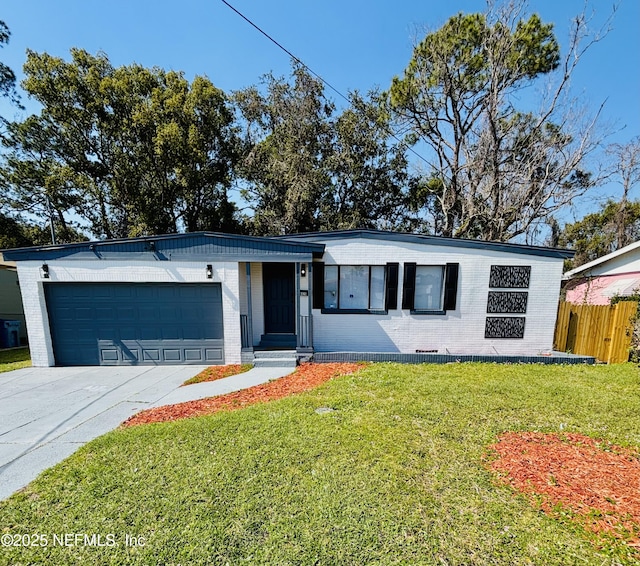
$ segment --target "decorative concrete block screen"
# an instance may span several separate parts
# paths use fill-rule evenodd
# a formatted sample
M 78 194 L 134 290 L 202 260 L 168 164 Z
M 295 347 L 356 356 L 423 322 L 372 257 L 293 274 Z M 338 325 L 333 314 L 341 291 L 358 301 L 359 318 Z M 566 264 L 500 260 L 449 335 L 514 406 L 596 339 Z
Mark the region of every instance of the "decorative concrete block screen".
M 525 322 L 525 317 L 486 317 L 485 338 L 501 339 L 506 338 L 516 339 L 519 338 L 524 338 Z
M 489 287 L 501 289 L 529 289 L 531 274 L 531 266 L 517 266 L 491 265 Z M 528 298 L 528 291 L 489 291 L 487 301 L 487 314 L 526 314 Z M 503 316 L 491 316 L 486 318 L 485 329 L 485 339 L 523 339 L 525 330 L 525 317 Z
M 491 265 L 489 288 L 528 288 L 530 282 L 531 266 L 509 266 Z
M 516 291 L 489 291 L 487 305 L 487 313 L 493 314 L 495 313 L 504 314 L 526 314 L 528 298 L 528 292 Z

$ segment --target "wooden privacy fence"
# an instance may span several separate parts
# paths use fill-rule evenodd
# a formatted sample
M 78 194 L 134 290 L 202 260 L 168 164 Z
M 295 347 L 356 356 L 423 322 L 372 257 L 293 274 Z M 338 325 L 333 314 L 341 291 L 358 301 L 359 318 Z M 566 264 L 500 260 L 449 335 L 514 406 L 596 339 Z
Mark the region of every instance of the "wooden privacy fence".
M 613 305 L 596 305 L 576 304 L 561 302 L 559 306 L 554 339 L 554 348 L 558 351 L 566 351 L 576 354 L 595 356 L 599 361 L 607 363 L 620 363 L 628 361 L 632 338 L 634 321 L 638 306 L 637 301 L 621 301 Z

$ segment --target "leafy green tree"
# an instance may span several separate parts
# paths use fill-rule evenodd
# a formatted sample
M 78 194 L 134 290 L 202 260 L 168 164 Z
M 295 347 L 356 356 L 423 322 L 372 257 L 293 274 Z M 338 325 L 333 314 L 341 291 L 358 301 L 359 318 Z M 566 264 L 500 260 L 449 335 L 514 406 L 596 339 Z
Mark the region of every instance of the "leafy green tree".
M 74 234 L 68 212 L 82 207 L 82 196 L 73 184 L 74 175 L 70 168 L 59 161 L 52 149 L 52 132 L 41 119 L 35 116 L 31 116 L 21 123 L 7 123 L 7 132 L 3 143 L 12 149 L 4 155 L 4 166 L 0 171 L 0 186 L 5 188 L 4 196 L 0 198 L 0 205 L 31 217 L 54 222 L 61 234 Z
M 283 234 L 317 230 L 320 226 L 318 220 L 320 204 L 330 187 L 330 180 L 324 164 L 331 151 L 331 135 L 330 119 L 335 109 L 334 104 L 324 97 L 322 82 L 312 77 L 300 64 L 295 64 L 292 71 L 293 85 L 271 74 L 264 76 L 265 94 L 254 86 L 236 93 L 234 99 L 246 124 L 245 152 L 240 171 L 247 184 L 241 193 L 254 211 L 250 221 L 251 231 L 257 234 Z
M 25 226 L 20 222 L 14 218 L 1 213 L 0 214 L 0 249 L 5 249 L 35 245 Z
M 25 122 L 11 125 L 4 143 L 8 150 L 2 177 L 8 189 L 9 204 L 17 211 L 27 211 L 43 217 L 43 203 L 49 200 L 59 222 L 64 223 L 65 215 L 79 216 L 93 235 L 108 238 L 201 229 L 234 231 L 238 227 L 234 207 L 227 197 L 237 151 L 234 117 L 224 94 L 206 78 L 196 77 L 191 85 L 181 73 L 132 65 L 114 68 L 105 54 L 92 55 L 83 50 L 73 48 L 71 62 L 45 54 L 28 52 L 23 87 L 43 108 L 39 115 L 29 117 Z M 29 204 L 30 196 L 37 208 Z
M 321 229 L 347 229 L 351 228 L 394 229 L 407 228 L 408 200 L 407 188 L 410 182 L 405 146 L 399 143 L 391 144 L 387 117 L 383 111 L 378 93 L 371 92 L 368 100 L 356 93 L 351 94 L 351 105 L 331 123 L 333 136 L 330 153 L 325 163 L 331 186 L 325 197 L 320 216 Z
M 20 218 L 7 215 L 0 212 L 0 249 L 4 249 L 51 244 L 50 225 L 40 225 L 33 223 L 27 222 Z M 68 224 L 61 225 L 56 221 L 54 221 L 54 227 L 56 231 L 56 238 L 58 243 L 68 243 L 88 240 L 86 236 Z
M 571 269 L 597 259 L 622 247 L 618 244 L 620 235 L 621 203 L 610 200 L 599 211 L 585 216 L 582 220 L 569 224 L 561 231 L 558 241 L 559 246 L 573 248 L 577 252 L 572 261 L 566 263 L 566 268 Z M 627 201 L 622 211 L 623 241 L 629 243 L 640 240 L 640 201 Z
M 579 221 L 566 225 L 564 229 L 558 232 L 558 240 L 554 244 L 573 248 L 576 252 L 575 258 L 565 263 L 567 269 L 575 268 L 640 240 L 640 200 L 630 200 L 630 192 L 640 181 L 640 138 L 636 137 L 626 143 L 612 144 L 606 149 L 613 159 L 610 168 L 610 180 L 619 183 L 622 188 L 622 193 L 618 201 L 608 200 L 598 212 L 587 215 Z
M 576 115 L 561 106 L 572 72 L 584 51 L 585 18 L 577 17 L 567 53 L 563 60 L 551 24 L 543 23 L 536 14 L 524 18 L 522 4 L 510 4 L 493 8 L 483 14 L 459 14 L 449 19 L 442 28 L 427 35 L 416 47 L 403 76 L 394 78 L 388 94 L 389 108 L 396 121 L 410 132 L 409 140 L 417 143 L 427 162 L 424 180 L 415 192 L 414 208 L 434 217 L 430 220 L 441 235 L 506 241 L 536 229 L 538 225 L 596 182 L 584 169 L 584 159 L 598 146 L 593 136 L 593 122 L 580 123 Z M 537 111 L 516 107 L 520 93 L 543 77 L 552 75 L 558 69 L 559 80 L 543 99 Z
M 252 232 L 259 234 L 278 234 L 349 228 L 397 228 L 405 225 L 407 200 L 406 187 L 408 183 L 407 162 L 403 146 L 389 143 L 388 117 L 381 107 L 378 94 L 374 93 L 367 99 L 356 93 L 351 96 L 351 106 L 337 116 L 333 102 L 325 97 L 323 84 L 298 63 L 293 64 L 291 83 L 271 75 L 266 75 L 264 93 L 254 86 L 239 92 L 234 97 L 245 124 L 245 151 L 240 173 L 246 184 L 242 194 L 253 211 L 248 223 Z
M 15 89 L 16 81 L 15 73 L 4 63 L 0 62 L 0 96 L 8 97 L 14 104 L 19 105 L 19 97 Z M 11 33 L 8 27 L 4 21 L 0 20 L 0 47 L 4 47 L 9 41 Z

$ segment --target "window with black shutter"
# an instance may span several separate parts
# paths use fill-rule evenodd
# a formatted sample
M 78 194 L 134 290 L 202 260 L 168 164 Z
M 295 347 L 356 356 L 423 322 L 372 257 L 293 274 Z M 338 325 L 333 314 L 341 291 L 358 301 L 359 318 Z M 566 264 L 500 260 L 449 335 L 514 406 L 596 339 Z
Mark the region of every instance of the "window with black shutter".
M 448 311 L 457 309 L 457 293 L 459 269 L 459 264 L 451 263 L 444 265 L 418 265 L 414 263 L 404 263 L 402 308 L 410 311 L 414 314 L 444 314 Z
M 314 263 L 314 296 L 313 307 L 322 309 L 322 313 L 363 314 L 385 314 L 388 309 L 397 309 L 398 264 L 376 265 L 339 265 L 323 264 L 321 269 L 316 269 L 317 263 Z

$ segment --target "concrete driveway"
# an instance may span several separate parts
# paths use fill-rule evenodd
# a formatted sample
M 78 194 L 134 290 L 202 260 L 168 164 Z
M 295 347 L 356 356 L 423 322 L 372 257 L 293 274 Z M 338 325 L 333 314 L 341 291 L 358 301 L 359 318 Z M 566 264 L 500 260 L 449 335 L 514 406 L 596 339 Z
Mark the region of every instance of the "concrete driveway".
M 150 406 L 173 402 L 171 393 L 187 379 L 199 373 L 205 366 L 139 366 L 128 367 L 27 368 L 0 374 L 0 499 L 4 499 L 31 481 L 42 471 L 67 457 L 83 444 L 113 429 L 132 414 Z

